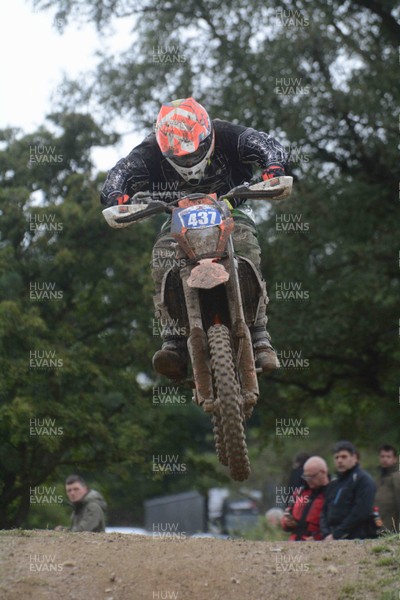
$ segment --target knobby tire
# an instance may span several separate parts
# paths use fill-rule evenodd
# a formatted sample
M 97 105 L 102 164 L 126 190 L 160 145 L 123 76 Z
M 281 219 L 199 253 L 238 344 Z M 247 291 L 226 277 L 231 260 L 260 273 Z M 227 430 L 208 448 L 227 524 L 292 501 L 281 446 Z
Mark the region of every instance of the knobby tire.
M 250 464 L 248 455 L 244 428 L 243 401 L 234 365 L 229 330 L 225 325 L 218 324 L 210 327 L 208 331 L 208 336 L 213 382 L 219 411 L 214 418 L 213 423 L 217 434 L 215 438 L 217 453 L 222 458 L 227 460 L 232 479 L 239 481 L 245 481 L 250 476 Z M 218 423 L 219 418 L 223 428 Z M 223 439 L 221 435 L 221 429 L 223 434 Z

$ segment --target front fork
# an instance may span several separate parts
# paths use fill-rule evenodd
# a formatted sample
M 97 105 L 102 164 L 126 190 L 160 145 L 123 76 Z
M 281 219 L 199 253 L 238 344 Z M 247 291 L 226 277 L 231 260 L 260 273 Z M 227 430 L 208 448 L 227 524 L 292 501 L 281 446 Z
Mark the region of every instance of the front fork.
M 199 296 L 199 290 L 188 286 L 187 280 L 190 274 L 191 268 L 188 266 L 181 269 L 181 275 L 187 310 L 190 331 L 187 343 L 192 365 L 193 375 L 196 391 L 196 400 L 206 413 L 213 412 L 214 408 L 214 397 L 211 367 L 208 348 L 207 336 L 203 326 Z

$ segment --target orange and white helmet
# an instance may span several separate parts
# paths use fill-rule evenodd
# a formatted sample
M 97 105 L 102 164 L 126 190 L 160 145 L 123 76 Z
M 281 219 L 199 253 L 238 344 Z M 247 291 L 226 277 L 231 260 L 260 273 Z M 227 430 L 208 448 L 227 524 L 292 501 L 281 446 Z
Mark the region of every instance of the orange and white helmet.
M 162 154 L 186 181 L 199 182 L 203 177 L 213 151 L 215 142 L 215 137 L 211 121 L 207 112 L 197 101 L 191 97 L 186 99 L 181 99 L 163 104 L 157 118 L 156 129 L 156 139 Z

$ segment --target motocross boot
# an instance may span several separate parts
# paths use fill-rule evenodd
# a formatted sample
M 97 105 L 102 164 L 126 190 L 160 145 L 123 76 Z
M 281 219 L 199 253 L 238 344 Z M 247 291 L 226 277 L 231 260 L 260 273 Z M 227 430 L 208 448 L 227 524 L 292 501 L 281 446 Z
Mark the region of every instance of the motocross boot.
M 154 369 L 160 374 L 172 380 L 182 380 L 186 378 L 188 361 L 188 354 L 186 341 L 185 337 L 172 336 L 164 337 L 164 341 L 161 349 L 156 352 L 152 360 Z
M 268 338 L 268 333 L 265 329 L 265 337 L 257 342 L 253 343 L 253 347 L 255 352 L 255 358 L 256 368 L 261 368 L 263 373 L 270 373 L 274 370 L 280 367 L 279 359 L 278 359 L 277 355 Z
M 254 350 L 256 367 L 261 369 L 263 373 L 270 373 L 274 370 L 280 367 L 279 360 L 275 351 L 271 344 L 271 339 L 266 327 L 265 305 L 260 307 L 259 314 L 256 322 L 250 329 L 251 336 Z

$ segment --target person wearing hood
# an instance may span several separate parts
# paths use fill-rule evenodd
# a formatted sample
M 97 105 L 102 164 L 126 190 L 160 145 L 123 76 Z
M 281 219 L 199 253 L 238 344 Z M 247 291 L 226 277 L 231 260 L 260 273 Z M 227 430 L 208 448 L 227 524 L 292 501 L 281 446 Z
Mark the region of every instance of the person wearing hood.
M 84 479 L 77 475 L 70 475 L 65 481 L 66 491 L 69 501 L 73 508 L 73 512 L 71 516 L 71 531 L 76 532 L 86 531 L 97 532 L 105 532 L 105 511 L 107 508 L 106 502 L 100 493 L 93 489 L 89 489 Z
M 384 527 L 391 532 L 400 532 L 400 474 L 397 450 L 394 446 L 387 444 L 383 444 L 379 451 L 380 473 L 377 483 L 377 490 L 375 498 L 375 502 L 379 508 Z

